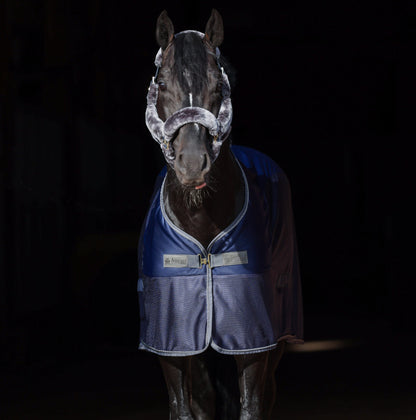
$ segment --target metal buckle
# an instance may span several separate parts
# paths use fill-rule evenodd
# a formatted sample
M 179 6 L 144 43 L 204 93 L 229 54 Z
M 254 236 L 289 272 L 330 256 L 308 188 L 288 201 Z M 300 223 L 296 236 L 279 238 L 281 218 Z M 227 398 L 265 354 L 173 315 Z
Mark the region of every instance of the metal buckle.
M 209 268 L 211 268 L 211 254 L 207 254 L 209 255 L 205 258 L 204 256 L 203 258 L 201 254 L 198 254 L 199 260 L 199 268 L 202 268 L 203 265 L 208 265 Z
M 168 140 L 164 139 L 162 139 L 162 143 L 164 144 L 166 150 L 169 150 L 170 142 Z

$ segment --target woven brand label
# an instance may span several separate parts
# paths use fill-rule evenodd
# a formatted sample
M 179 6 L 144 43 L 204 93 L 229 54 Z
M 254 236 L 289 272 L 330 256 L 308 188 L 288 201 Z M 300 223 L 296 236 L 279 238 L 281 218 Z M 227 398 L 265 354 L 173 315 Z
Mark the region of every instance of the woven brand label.
M 170 267 L 179 268 L 188 267 L 188 256 L 186 255 L 168 254 L 164 254 L 163 257 L 163 266 L 166 267 Z

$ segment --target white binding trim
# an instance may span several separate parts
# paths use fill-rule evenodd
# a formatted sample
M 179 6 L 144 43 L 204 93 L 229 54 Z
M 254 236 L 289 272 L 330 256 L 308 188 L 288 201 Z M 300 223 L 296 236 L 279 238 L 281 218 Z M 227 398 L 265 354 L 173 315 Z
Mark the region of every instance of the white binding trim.
M 276 347 L 277 347 L 277 343 L 275 343 L 271 345 L 257 348 L 246 349 L 240 350 L 231 350 L 225 349 L 219 346 L 213 341 L 211 343 L 211 347 L 218 352 L 224 354 L 234 355 L 247 354 L 251 354 L 263 352 L 268 351 Z

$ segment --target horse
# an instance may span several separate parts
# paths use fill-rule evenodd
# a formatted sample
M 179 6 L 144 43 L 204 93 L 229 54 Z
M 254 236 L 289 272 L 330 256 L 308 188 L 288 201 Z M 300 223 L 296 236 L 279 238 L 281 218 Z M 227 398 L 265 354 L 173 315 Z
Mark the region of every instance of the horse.
M 173 24 L 165 10 L 159 15 L 156 25 L 156 39 L 160 48 L 155 59 L 157 70 L 150 84 L 147 96 L 146 124 L 153 138 L 159 143 L 167 164 L 156 180 L 155 189 L 139 240 L 139 266 L 140 348 L 158 355 L 168 391 L 171 420 L 212 420 L 222 416 L 215 408 L 218 395 L 206 355 L 223 355 L 235 363 L 239 393 L 237 413 L 222 415 L 228 420 L 270 419 L 275 400 L 275 371 L 288 343 L 303 343 L 302 297 L 289 181 L 284 172 L 271 158 L 253 149 L 232 144 L 230 135 L 232 117 L 231 90 L 225 62 L 218 49 L 224 38 L 223 20 L 219 12 L 213 9 L 203 32 L 188 30 L 175 34 Z

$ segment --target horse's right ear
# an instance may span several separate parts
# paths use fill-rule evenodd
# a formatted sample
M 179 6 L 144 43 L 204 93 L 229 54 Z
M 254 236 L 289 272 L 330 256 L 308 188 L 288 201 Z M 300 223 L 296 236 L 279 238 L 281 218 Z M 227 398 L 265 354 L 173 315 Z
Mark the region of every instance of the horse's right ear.
M 206 25 L 205 31 L 205 35 L 214 47 L 218 47 L 223 41 L 224 35 L 223 22 L 222 18 L 220 14 L 216 9 L 212 9 L 211 15 Z
M 167 47 L 169 43 L 173 38 L 174 32 L 174 28 L 173 24 L 165 9 L 159 16 L 157 20 L 156 29 L 156 39 L 159 45 L 163 51 Z

